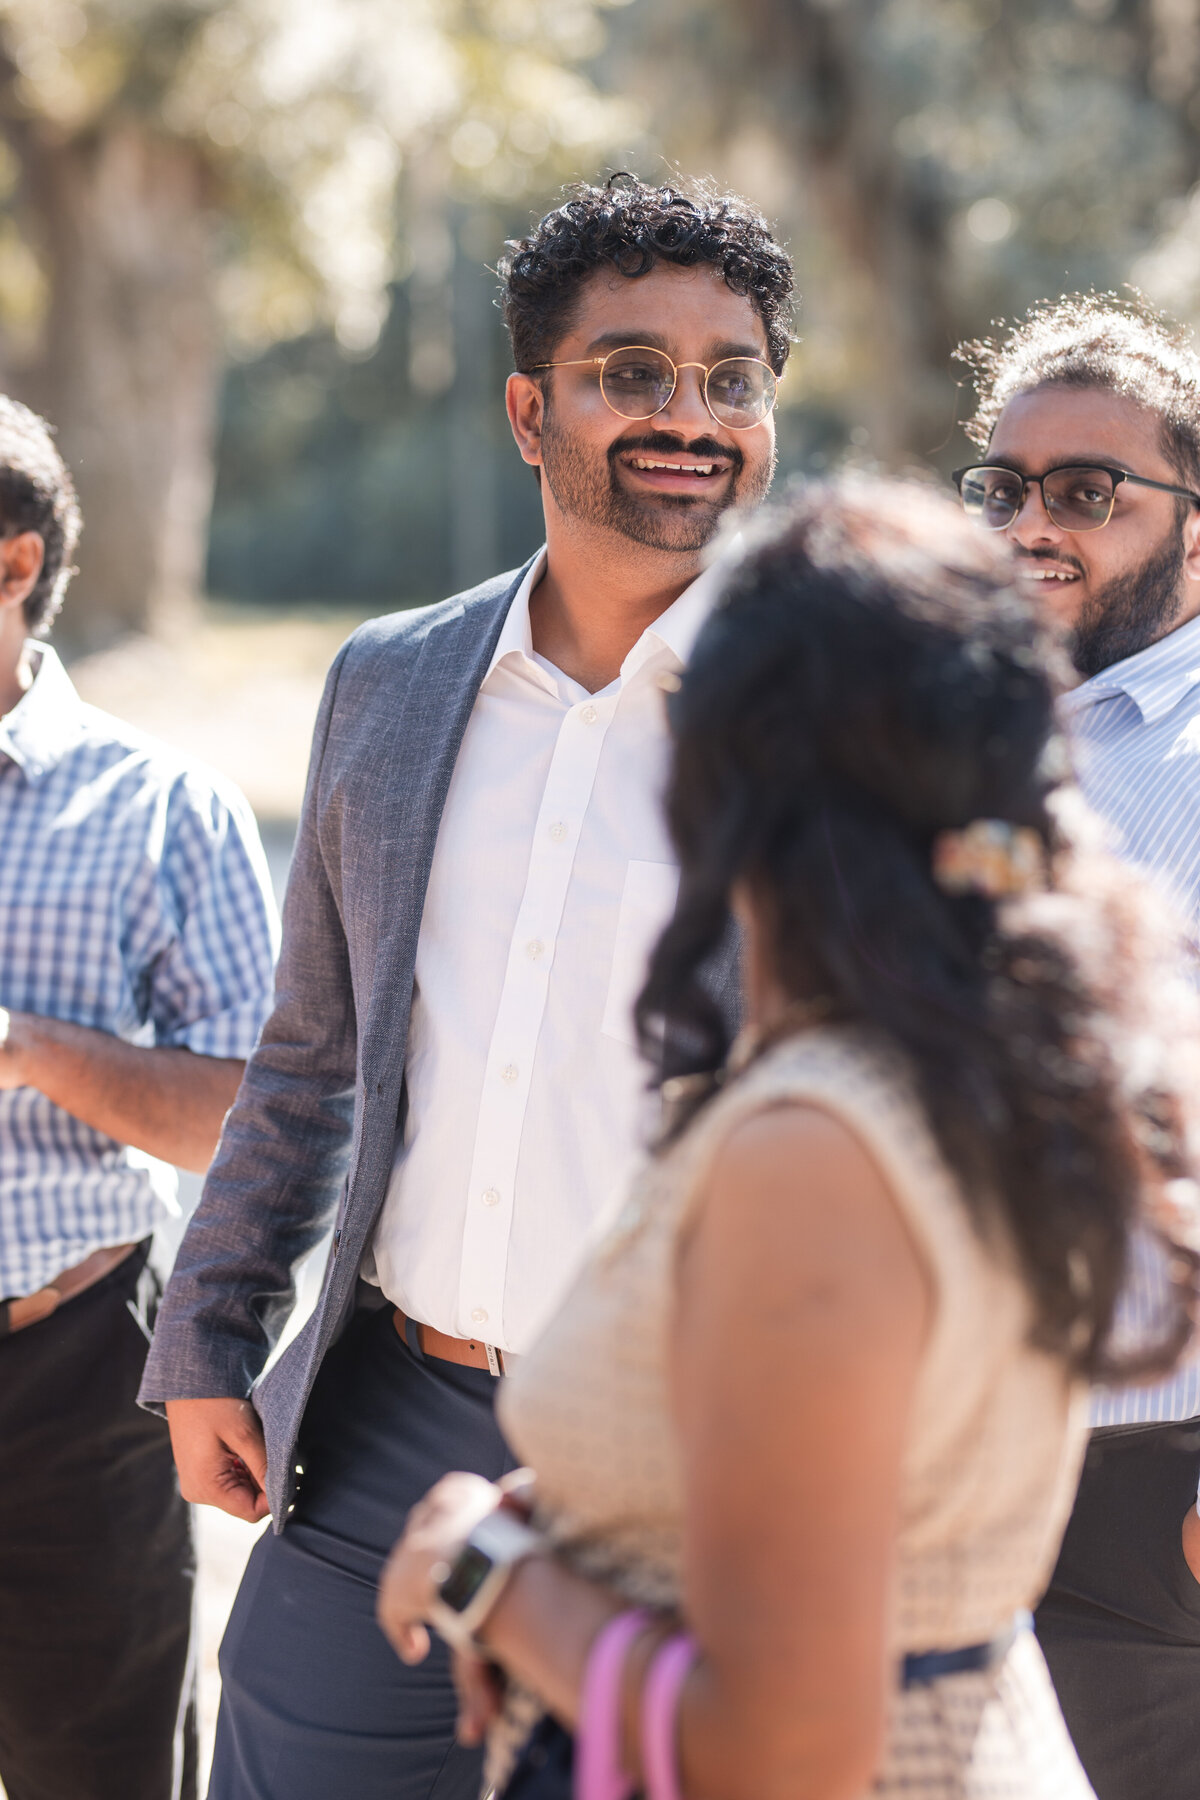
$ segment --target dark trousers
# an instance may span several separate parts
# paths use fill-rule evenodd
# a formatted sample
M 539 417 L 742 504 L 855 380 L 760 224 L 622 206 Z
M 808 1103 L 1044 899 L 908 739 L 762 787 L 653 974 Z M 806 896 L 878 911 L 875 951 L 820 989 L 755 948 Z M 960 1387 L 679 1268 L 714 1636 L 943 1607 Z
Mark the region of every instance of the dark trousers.
M 478 1800 L 482 1756 L 454 1744 L 455 1705 L 446 1650 L 437 1639 L 427 1662 L 408 1668 L 396 1657 L 374 1620 L 377 1578 L 410 1508 L 443 1473 L 460 1467 L 496 1479 L 514 1465 L 493 1418 L 495 1380 L 487 1371 L 460 1367 L 415 1353 L 399 1338 L 389 1309 L 359 1312 L 324 1362 L 305 1415 L 299 1457 L 303 1470 L 295 1508 L 283 1534 L 265 1533 L 252 1552 L 220 1653 L 223 1688 L 209 1800 Z
M 1181 1528 L 1185 1512 L 1195 1503 L 1200 1472 L 1200 1422 L 1104 1430 L 1093 1433 L 1077 1500 L 1050 1588 L 1036 1615 L 1036 1628 L 1070 1732 L 1099 1800 L 1196 1800 L 1200 1792 L 1200 1588 L 1182 1555 Z
M 0 1778 L 14 1800 L 195 1800 L 196 1767 L 191 1640 L 194 1581 L 190 1510 L 180 1497 L 165 1422 L 140 1410 L 135 1403 L 157 1291 L 143 1247 L 100 1282 L 46 1319 L 0 1340 Z

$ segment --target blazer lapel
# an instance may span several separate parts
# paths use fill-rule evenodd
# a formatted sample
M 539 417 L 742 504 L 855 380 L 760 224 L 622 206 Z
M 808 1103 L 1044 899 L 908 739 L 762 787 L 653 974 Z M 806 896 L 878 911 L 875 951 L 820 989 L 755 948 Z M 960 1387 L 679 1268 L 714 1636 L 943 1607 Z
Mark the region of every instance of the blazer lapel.
M 373 818 L 363 824 L 373 838 L 367 854 L 376 871 L 375 918 L 380 921 L 367 1015 L 362 1028 L 360 1068 L 398 1096 L 405 1052 L 418 933 L 441 818 L 454 768 L 474 703 L 510 605 L 530 565 L 526 564 L 509 583 L 492 595 L 473 596 L 445 614 L 429 629 L 410 675 L 402 705 L 381 732 L 377 752 L 380 781 Z

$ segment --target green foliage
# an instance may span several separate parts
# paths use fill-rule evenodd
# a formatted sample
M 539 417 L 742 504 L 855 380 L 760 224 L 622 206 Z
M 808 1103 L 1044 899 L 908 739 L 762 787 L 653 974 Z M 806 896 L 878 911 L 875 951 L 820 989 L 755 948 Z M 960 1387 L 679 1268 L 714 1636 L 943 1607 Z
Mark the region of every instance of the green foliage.
M 872 430 L 871 446 L 891 456 L 927 454 L 946 435 L 955 403 L 946 363 L 953 342 L 1051 292 L 1137 280 L 1164 302 L 1194 313 L 1200 304 L 1200 212 L 1185 203 L 1200 173 L 1200 6 L 1193 0 L 780 0 L 659 0 L 624 46 L 614 77 L 632 97 L 659 96 L 654 119 L 680 161 L 752 190 L 774 212 L 795 247 L 804 299 L 799 353 L 790 387 Z
M 595 90 L 575 65 L 603 44 L 600 16 L 613 0 L 262 0 L 0 0 L 0 40 L 7 65 L 5 111 L 16 143 L 22 126 L 77 138 L 134 117 L 155 134 L 187 142 L 204 160 L 222 220 L 221 300 L 235 341 L 258 346 L 308 330 L 330 317 L 343 345 L 362 352 L 374 342 L 383 321 L 394 262 L 396 187 L 408 157 L 439 161 L 447 193 L 516 192 L 594 160 L 633 129 L 629 108 Z
M 780 400 L 782 467 L 814 467 L 845 454 L 953 462 L 963 404 L 948 363 L 953 344 L 1048 293 L 1134 281 L 1185 316 L 1200 317 L 1200 0 L 0 0 L 0 314 L 10 349 L 33 341 L 54 272 L 42 265 L 31 205 L 29 142 L 79 141 L 129 121 L 199 158 L 219 231 L 214 280 L 232 356 L 226 381 L 209 578 L 221 592 L 248 597 L 344 596 L 369 604 L 431 597 L 523 555 L 537 537 L 537 493 L 507 441 L 499 399 L 508 357 L 485 273 L 503 242 L 568 179 L 619 164 L 649 175 L 708 174 L 759 202 L 791 243 L 800 273 L 799 343 Z

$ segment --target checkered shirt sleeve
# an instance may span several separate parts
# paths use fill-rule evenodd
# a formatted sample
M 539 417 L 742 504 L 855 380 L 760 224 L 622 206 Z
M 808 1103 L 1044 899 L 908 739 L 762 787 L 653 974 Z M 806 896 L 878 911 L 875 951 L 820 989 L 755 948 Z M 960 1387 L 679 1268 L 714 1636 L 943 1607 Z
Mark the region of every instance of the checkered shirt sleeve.
M 278 922 L 265 859 L 250 807 L 232 785 L 79 702 L 60 665 L 45 651 L 46 661 L 27 699 L 39 706 L 9 714 L 0 735 L 0 1006 L 86 1026 L 143 1046 L 174 1046 L 212 1057 L 247 1058 L 269 1013 Z M 33 1088 L 0 1092 L 0 1297 L 29 1293 L 97 1248 L 147 1236 L 174 1195 L 174 1173 L 87 1126 Z

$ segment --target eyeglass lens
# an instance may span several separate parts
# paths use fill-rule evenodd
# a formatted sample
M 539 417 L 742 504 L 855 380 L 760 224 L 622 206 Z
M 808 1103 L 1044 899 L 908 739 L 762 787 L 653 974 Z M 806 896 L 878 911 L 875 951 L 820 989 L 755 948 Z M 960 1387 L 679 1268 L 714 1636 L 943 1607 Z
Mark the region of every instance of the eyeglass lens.
M 1041 480 L 1046 512 L 1064 531 L 1081 532 L 1104 527 L 1111 516 L 1115 491 L 1112 475 L 1102 469 L 1083 466 L 1054 470 Z M 1003 529 L 1014 521 L 1021 508 L 1025 486 L 1022 476 L 996 466 L 980 466 L 965 471 L 960 490 L 965 511 L 990 529 Z
M 672 396 L 676 381 L 675 366 L 665 354 L 648 348 L 627 348 L 611 353 L 605 362 L 601 378 L 602 395 L 619 415 L 633 419 L 649 418 L 665 408 Z M 708 408 L 717 421 L 738 429 L 760 421 L 770 412 L 776 393 L 776 379 L 768 366 L 750 359 L 731 358 L 714 365 L 707 376 L 706 393 Z

